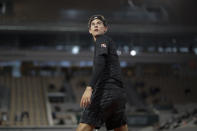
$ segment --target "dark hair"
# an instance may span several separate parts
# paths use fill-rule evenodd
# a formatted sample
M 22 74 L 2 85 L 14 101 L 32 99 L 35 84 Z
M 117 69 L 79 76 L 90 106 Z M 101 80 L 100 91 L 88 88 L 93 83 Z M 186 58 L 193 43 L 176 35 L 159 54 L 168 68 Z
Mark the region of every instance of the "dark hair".
M 106 25 L 107 27 L 107 22 L 103 15 L 94 15 L 92 16 L 91 16 L 88 22 L 88 28 L 92 27 L 91 26 L 91 22 L 96 19 L 98 19 L 102 21 L 105 27 Z

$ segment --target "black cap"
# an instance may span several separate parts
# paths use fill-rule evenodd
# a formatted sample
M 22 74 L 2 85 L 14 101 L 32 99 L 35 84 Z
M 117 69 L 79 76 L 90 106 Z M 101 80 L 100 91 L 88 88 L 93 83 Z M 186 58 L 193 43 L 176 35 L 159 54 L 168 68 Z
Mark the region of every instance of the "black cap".
M 91 26 L 91 22 L 96 19 L 98 19 L 102 21 L 105 27 L 106 25 L 107 27 L 107 22 L 103 15 L 94 15 L 92 16 L 91 16 L 88 22 L 88 28 L 92 27 Z

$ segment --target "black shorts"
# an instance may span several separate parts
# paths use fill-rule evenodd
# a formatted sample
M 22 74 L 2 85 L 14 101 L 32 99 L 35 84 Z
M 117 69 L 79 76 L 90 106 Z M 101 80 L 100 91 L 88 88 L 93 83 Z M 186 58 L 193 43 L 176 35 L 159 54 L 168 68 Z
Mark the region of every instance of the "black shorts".
M 103 87 L 99 88 L 99 87 L 94 90 L 92 94 L 91 100 L 91 104 L 89 105 L 83 110 L 81 118 L 80 123 L 85 123 L 93 126 L 97 128 L 98 129 L 105 123 L 107 130 L 111 130 L 119 127 L 126 124 L 127 122 L 125 112 L 126 96 L 125 89 L 124 89 L 112 84 L 108 84 Z

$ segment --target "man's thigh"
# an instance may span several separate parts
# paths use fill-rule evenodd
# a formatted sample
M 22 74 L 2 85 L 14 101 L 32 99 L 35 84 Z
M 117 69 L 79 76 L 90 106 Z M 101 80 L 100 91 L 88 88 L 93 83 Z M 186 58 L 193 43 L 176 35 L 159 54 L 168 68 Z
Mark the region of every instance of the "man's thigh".
M 95 127 L 91 125 L 84 123 L 80 123 L 78 126 L 76 131 L 93 131 L 93 130 Z

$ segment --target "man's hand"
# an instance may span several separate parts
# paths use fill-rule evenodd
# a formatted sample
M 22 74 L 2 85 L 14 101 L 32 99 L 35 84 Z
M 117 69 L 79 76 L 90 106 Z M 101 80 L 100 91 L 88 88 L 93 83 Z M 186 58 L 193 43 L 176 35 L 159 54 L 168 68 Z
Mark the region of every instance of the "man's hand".
M 80 107 L 84 107 L 83 108 L 88 106 L 89 105 L 91 101 L 90 101 L 92 93 L 92 87 L 88 86 L 87 86 L 85 91 L 84 92 L 84 93 L 81 99 L 80 106 Z

